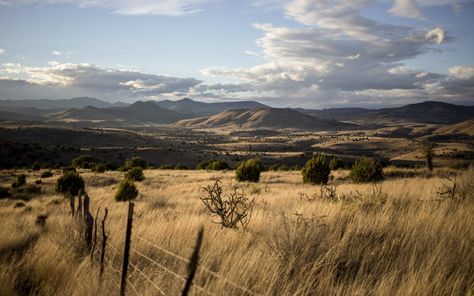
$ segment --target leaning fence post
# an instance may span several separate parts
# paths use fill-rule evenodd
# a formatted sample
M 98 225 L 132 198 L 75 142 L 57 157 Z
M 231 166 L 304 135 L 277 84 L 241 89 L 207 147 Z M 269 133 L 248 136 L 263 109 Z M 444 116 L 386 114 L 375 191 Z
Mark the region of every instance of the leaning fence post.
M 188 266 L 188 276 L 184 287 L 182 292 L 182 296 L 187 296 L 190 290 L 199 262 L 199 254 L 203 239 L 203 227 L 201 226 L 200 230 L 199 230 L 192 256 L 191 257 Z
M 94 253 L 97 243 L 97 228 L 98 214 L 100 210 L 100 207 L 97 208 L 99 209 L 97 209 L 94 221 L 94 232 L 93 243 L 91 251 L 91 259 L 90 257 L 92 264 L 93 262 Z
M 120 294 L 122 296 L 126 295 L 125 294 L 126 288 L 126 283 L 129 261 L 129 254 L 131 242 L 131 234 L 133 219 L 133 215 L 134 203 L 131 201 L 129 201 L 129 204 L 127 220 L 126 233 L 124 249 L 123 261 L 121 277 Z
M 104 267 L 104 262 L 106 247 L 106 242 L 107 238 L 105 230 L 105 221 L 107 217 L 108 211 L 107 207 L 106 209 L 105 207 L 105 213 L 104 217 L 102 221 L 102 245 L 100 261 L 100 271 L 99 269 L 100 280 L 102 283 Z

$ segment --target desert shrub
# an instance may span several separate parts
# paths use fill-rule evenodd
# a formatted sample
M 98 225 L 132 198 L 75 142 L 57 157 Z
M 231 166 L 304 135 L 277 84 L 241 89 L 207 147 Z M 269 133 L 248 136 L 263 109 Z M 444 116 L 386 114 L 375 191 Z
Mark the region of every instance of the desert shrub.
M 25 185 L 15 188 L 15 193 L 22 193 L 33 194 L 37 194 L 41 193 L 41 186 L 39 186 L 31 184 L 25 184 Z
M 41 169 L 41 165 L 38 163 L 34 163 L 32 166 L 32 170 L 35 171 L 39 171 Z
M 10 190 L 8 188 L 1 186 L 0 187 L 0 199 L 2 199 L 9 198 L 11 195 Z
M 220 180 L 216 180 L 213 186 L 209 185 L 203 189 L 208 193 L 206 197 L 201 198 L 202 201 L 211 214 L 216 216 L 221 220 L 218 222 L 223 227 L 237 229 L 239 225 L 243 228 L 246 229 L 250 221 L 250 219 L 255 203 L 255 199 L 250 199 L 242 192 L 238 192 L 236 187 L 233 192 L 224 197 L 220 184 Z
M 11 187 L 13 188 L 17 188 L 26 184 L 26 177 L 23 173 L 22 175 L 17 176 L 16 180 L 12 183 Z
M 82 155 L 84 156 L 80 156 L 72 160 L 72 167 L 77 168 L 75 169 L 79 168 L 90 169 L 94 167 L 98 161 L 97 160 L 97 159 L 91 156 L 87 155 Z
M 269 166 L 268 169 L 270 171 L 278 171 L 281 166 L 279 165 L 281 164 L 273 164 Z
M 428 142 L 424 142 L 423 145 L 423 155 L 424 155 L 427 167 L 430 172 L 433 170 L 433 155 L 434 157 L 433 147 L 434 147 L 432 143 Z
M 140 181 L 144 180 L 144 176 L 143 171 L 140 167 L 133 167 L 126 172 L 125 177 L 127 179 L 129 179 L 133 181 Z
M 327 184 L 329 177 L 330 171 L 329 166 L 324 155 L 318 155 L 307 161 L 306 165 L 304 167 L 301 172 L 302 174 L 304 183 L 319 184 Z
M 82 190 L 83 191 L 85 187 L 85 184 L 83 178 L 78 174 L 76 172 L 68 171 L 58 178 L 56 185 L 56 191 L 64 194 L 65 195 L 70 194 L 75 196 L 76 195 Z
M 125 167 L 128 169 L 136 167 L 139 167 L 143 169 L 146 169 L 147 165 L 146 161 L 140 157 L 134 157 L 127 159 L 125 163 Z
M 38 185 L 42 184 L 42 180 L 40 179 L 36 180 L 33 182 Z
M 371 159 L 363 157 L 356 160 L 351 169 L 350 173 L 350 177 L 354 183 L 362 183 L 375 182 L 379 181 L 383 179 L 383 170 L 381 165 L 378 161 Z
M 62 169 L 62 173 L 64 174 L 68 172 L 76 172 L 76 169 L 73 167 L 63 167 Z
M 196 169 L 201 170 L 199 169 L 212 170 L 224 170 L 229 169 L 229 166 L 225 161 L 221 160 L 213 159 L 215 160 L 210 160 L 199 163 L 196 167 Z
M 94 166 L 93 171 L 99 173 L 104 173 L 106 171 L 107 167 L 104 163 L 99 163 Z
M 188 170 L 188 167 L 186 165 L 182 164 L 178 164 L 175 166 L 175 170 Z
M 162 164 L 164 165 L 160 165 L 158 168 L 162 170 L 173 170 L 174 168 L 174 166 L 170 164 Z
M 125 179 L 120 185 L 116 193 L 115 198 L 116 201 L 126 201 L 133 200 L 137 197 L 138 193 L 136 186 L 133 181 L 129 179 Z
M 118 170 L 119 166 L 115 163 L 107 162 L 106 165 L 106 170 L 113 171 Z
M 335 170 L 340 169 L 344 167 L 344 162 L 338 157 L 334 157 L 330 160 L 329 165 L 330 170 Z
M 250 159 L 242 162 L 237 166 L 236 171 L 236 179 L 239 181 L 243 181 L 258 182 L 260 178 L 260 175 L 263 170 L 263 165 L 261 161 L 256 159 Z
M 41 178 L 45 178 L 52 177 L 53 175 L 53 173 L 49 170 L 42 172 L 41 177 Z

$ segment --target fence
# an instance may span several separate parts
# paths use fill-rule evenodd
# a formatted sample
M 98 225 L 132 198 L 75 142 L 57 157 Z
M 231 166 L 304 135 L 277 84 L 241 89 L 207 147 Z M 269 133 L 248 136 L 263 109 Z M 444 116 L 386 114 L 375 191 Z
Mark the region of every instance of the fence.
M 139 258 L 145 261 L 150 265 L 156 267 L 164 273 L 181 282 L 183 286 L 181 293 L 184 296 L 189 295 L 193 290 L 205 295 L 215 295 L 213 292 L 194 282 L 194 278 L 198 273 L 207 275 L 238 291 L 242 295 L 259 295 L 259 294 L 228 279 L 222 275 L 200 264 L 199 260 L 201 247 L 204 235 L 203 226 L 198 232 L 195 245 L 189 259 L 162 247 L 141 236 L 133 234 L 134 202 L 128 202 L 127 223 L 122 251 L 115 245 L 110 242 L 112 238 L 105 227 L 109 209 L 105 208 L 99 229 L 98 223 L 100 208 L 98 208 L 94 219 L 89 211 L 90 205 L 90 198 L 86 194 L 83 201 L 80 194 L 78 198 L 78 207 L 75 211 L 75 198 L 71 196 L 70 203 L 72 216 L 84 221 L 84 241 L 90 253 L 91 263 L 99 265 L 99 277 L 102 284 L 104 280 L 104 272 L 116 288 L 121 296 L 126 295 L 129 289 L 135 295 L 141 295 L 140 290 L 143 290 L 144 285 L 136 285 L 138 279 L 146 283 L 161 295 L 168 295 L 163 286 L 154 279 L 154 275 L 147 272 L 129 255 L 133 254 L 135 258 Z M 162 254 L 187 265 L 187 276 L 183 275 L 148 255 L 144 254 L 134 246 L 133 240 L 142 242 Z M 121 234 L 114 234 L 115 239 Z

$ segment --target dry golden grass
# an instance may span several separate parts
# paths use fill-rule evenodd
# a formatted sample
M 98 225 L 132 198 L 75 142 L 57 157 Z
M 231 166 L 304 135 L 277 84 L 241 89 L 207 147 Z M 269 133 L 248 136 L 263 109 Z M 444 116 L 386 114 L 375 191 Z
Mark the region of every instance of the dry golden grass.
M 335 202 L 322 199 L 308 201 L 296 198 L 300 192 L 312 195 L 320 190 L 319 186 L 303 185 L 300 172 L 264 172 L 259 184 L 237 183 L 232 172 L 178 171 L 146 170 L 144 182 L 137 183 L 140 193 L 136 201 L 132 248 L 160 262 L 168 268 L 182 275 L 186 274 L 186 264 L 157 250 L 137 237 L 143 237 L 157 245 L 185 257 L 191 254 L 197 232 L 201 225 L 205 226 L 204 242 L 201 252 L 201 264 L 236 283 L 262 295 L 474 295 L 474 170 L 470 169 L 458 178 L 459 200 L 450 199 L 440 200 L 436 192 L 444 181 L 438 177 L 428 178 L 419 177 L 387 180 L 380 185 L 354 185 L 346 180 L 347 172 L 337 171 L 333 179 L 340 200 Z M 97 264 L 91 266 L 69 213 L 67 202 L 50 189 L 57 175 L 43 181 L 46 193 L 27 202 L 25 207 L 14 208 L 16 201 L 0 200 L 0 213 L 2 220 L 0 231 L 0 295 L 38 294 L 43 295 L 107 295 L 118 292 L 111 278 L 119 278 L 114 272 L 107 273 L 103 287 L 99 286 Z M 237 186 L 255 195 L 257 202 L 248 231 L 225 229 L 214 223 L 199 198 L 205 194 L 202 187 L 213 183 L 216 178 L 221 178 L 225 193 Z M 113 198 L 123 173 L 115 172 L 97 174 L 83 172 L 94 215 L 98 207 L 108 207 L 107 229 L 111 237 L 111 245 L 122 251 L 126 219 L 127 203 L 116 203 Z M 182 282 L 132 251 L 131 261 L 142 269 L 162 289 L 169 295 L 178 295 L 183 287 Z M 217 295 L 246 295 L 241 291 L 200 270 L 194 282 Z M 142 295 L 157 295 L 156 290 L 132 268 L 132 282 Z M 49 214 L 45 229 L 37 226 L 34 221 L 38 214 Z M 109 257 L 118 269 L 121 259 L 109 251 Z M 28 182 L 37 179 L 29 174 Z M 3 177 L 2 181 L 5 185 L 9 181 Z

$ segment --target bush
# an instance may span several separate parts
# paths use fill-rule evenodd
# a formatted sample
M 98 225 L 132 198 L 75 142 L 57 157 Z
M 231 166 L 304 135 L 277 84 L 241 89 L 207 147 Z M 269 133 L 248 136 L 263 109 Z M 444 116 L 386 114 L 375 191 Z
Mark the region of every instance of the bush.
M 97 160 L 97 159 L 91 156 L 87 155 L 83 155 L 73 159 L 72 163 L 72 167 L 77 168 L 75 169 L 79 168 L 90 169 L 94 167 L 98 161 Z
M 237 166 L 236 171 L 236 179 L 239 181 L 243 181 L 258 182 L 259 180 L 261 171 L 263 171 L 263 165 L 261 161 L 256 159 L 250 159 L 242 162 Z
M 303 178 L 303 183 L 320 184 L 327 184 L 329 177 L 330 171 L 329 166 L 324 155 L 318 155 L 307 161 L 304 167 L 301 171 Z
M 0 199 L 2 199 L 9 198 L 11 195 L 10 190 L 8 188 L 1 186 L 0 187 Z
M 196 167 L 196 169 L 201 170 L 225 170 L 230 168 L 228 164 L 224 161 L 223 160 L 219 160 L 213 159 L 215 160 L 210 160 L 199 163 Z
M 175 167 L 175 170 L 188 170 L 188 167 L 185 165 L 181 164 L 177 164 Z
M 104 163 L 99 163 L 94 166 L 93 171 L 99 173 L 104 173 L 106 171 L 107 167 Z
M 382 165 L 377 161 L 372 159 L 366 158 L 360 158 L 354 163 L 351 169 L 350 176 L 353 182 L 358 183 L 376 182 L 383 179 L 383 172 Z
M 36 180 L 33 182 L 38 185 L 42 184 L 42 180 L 40 179 Z
M 44 171 L 41 175 L 41 178 L 48 178 L 53 176 L 53 174 L 50 170 L 46 170 L 48 171 Z
M 338 157 L 333 157 L 330 162 L 329 165 L 330 170 L 335 170 L 340 169 L 344 167 L 344 164 L 342 160 Z
M 118 201 L 126 201 L 133 200 L 137 197 L 138 193 L 138 191 L 135 185 L 132 180 L 128 179 L 125 179 L 120 185 L 117 192 L 115 196 L 115 200 Z
M 38 163 L 34 163 L 32 166 L 32 170 L 35 171 L 39 171 L 41 169 L 41 165 Z
M 143 169 L 146 169 L 147 165 L 146 161 L 140 157 L 133 157 L 126 160 L 125 167 L 128 169 L 136 167 L 139 167 Z
M 133 181 L 140 181 L 144 180 L 144 176 L 143 171 L 140 167 L 133 167 L 126 172 L 125 177 L 127 179 L 129 179 Z
M 62 173 L 64 174 L 68 172 L 76 172 L 76 169 L 73 167 L 63 167 L 62 169 Z
M 26 176 L 23 174 L 16 177 L 18 178 L 12 183 L 11 187 L 13 188 L 17 188 L 22 186 L 26 184 Z
M 15 189 L 15 193 L 24 193 L 33 194 L 37 194 L 41 193 L 41 186 L 39 186 L 31 184 L 26 184 L 22 186 Z
M 79 191 L 84 190 L 85 186 L 83 178 L 78 174 L 77 173 L 72 171 L 69 171 L 65 173 L 59 178 L 58 178 L 56 186 L 56 191 L 64 194 L 65 195 L 70 194 L 75 196 L 78 195 Z

